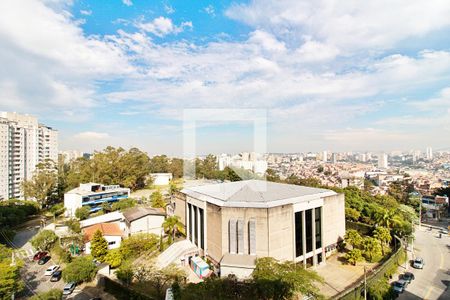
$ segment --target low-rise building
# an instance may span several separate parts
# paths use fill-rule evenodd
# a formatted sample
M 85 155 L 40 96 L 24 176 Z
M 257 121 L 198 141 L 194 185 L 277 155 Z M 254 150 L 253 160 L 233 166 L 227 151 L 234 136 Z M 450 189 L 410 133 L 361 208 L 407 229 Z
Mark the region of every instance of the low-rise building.
M 104 185 L 96 183 L 86 183 L 79 186 L 79 187 L 71 190 L 64 194 L 64 200 L 65 214 L 67 217 L 71 217 L 75 216 L 76 209 L 87 205 L 92 213 L 93 212 L 100 210 L 103 203 L 112 203 L 129 197 L 130 193 L 130 188 L 123 188 L 118 185 Z
M 85 253 L 90 255 L 91 251 L 91 242 L 96 231 L 100 231 L 108 243 L 108 249 L 112 249 L 119 248 L 122 240 L 123 233 L 118 223 L 100 223 L 83 229 L 84 238 L 85 244 Z
M 161 186 L 168 185 L 172 179 L 173 177 L 172 173 L 151 173 L 150 176 L 151 177 L 153 182 L 152 184 L 156 186 Z
M 247 277 L 253 269 L 255 257 L 273 257 L 279 260 L 287 260 L 302 262 L 306 267 L 324 263 L 327 256 L 336 249 L 339 242 L 343 240 L 345 233 L 345 204 L 344 195 L 330 190 L 255 180 L 241 181 L 186 188 L 175 195 L 175 214 L 179 216 L 186 226 L 187 238 L 199 248 L 200 254 L 207 257 L 218 269 L 223 276 L 233 273 L 239 277 Z
M 163 224 L 165 219 L 165 211 L 159 208 L 143 207 L 134 207 L 126 210 L 123 213 L 125 225 L 125 232 L 126 236 L 138 233 L 152 233 L 158 235 L 164 234 L 163 228 Z

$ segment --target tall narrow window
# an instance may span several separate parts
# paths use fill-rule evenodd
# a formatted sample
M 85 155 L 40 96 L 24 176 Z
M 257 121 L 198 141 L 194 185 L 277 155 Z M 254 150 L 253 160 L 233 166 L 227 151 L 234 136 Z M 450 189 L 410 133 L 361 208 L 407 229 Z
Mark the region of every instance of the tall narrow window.
M 316 249 L 320 248 L 322 247 L 321 234 L 321 208 L 319 207 L 320 208 L 315 208 L 315 231 L 316 245 Z
M 201 249 L 205 249 L 204 246 L 204 240 L 205 236 L 204 231 L 204 210 L 200 208 L 199 207 L 200 221 L 200 247 Z
M 312 209 L 310 209 L 305 211 L 305 219 L 306 239 L 306 251 L 307 253 L 312 251 L 313 250 L 312 237 L 312 221 L 313 223 L 312 216 Z
M 188 213 L 189 217 L 188 221 L 189 233 L 189 239 L 192 243 L 193 239 L 192 233 L 192 205 L 190 204 L 188 204 Z
M 303 246 L 302 237 L 303 239 L 302 230 L 302 213 L 301 211 L 295 213 L 295 253 L 296 257 L 302 256 L 303 254 Z
M 198 239 L 198 220 L 197 207 L 195 206 L 193 206 L 193 212 L 194 226 L 193 230 L 194 234 L 194 243 L 198 246 L 199 246 Z
M 248 223 L 248 230 L 249 248 L 249 254 L 252 255 L 256 255 L 256 222 L 254 219 L 250 219 Z
M 238 254 L 244 254 L 244 222 L 242 219 L 238 219 L 237 224 L 237 249 Z
M 230 219 L 229 222 L 228 234 L 229 240 L 229 253 L 232 254 L 236 254 L 237 252 L 237 239 L 236 234 L 237 230 L 236 226 L 237 224 L 236 219 Z

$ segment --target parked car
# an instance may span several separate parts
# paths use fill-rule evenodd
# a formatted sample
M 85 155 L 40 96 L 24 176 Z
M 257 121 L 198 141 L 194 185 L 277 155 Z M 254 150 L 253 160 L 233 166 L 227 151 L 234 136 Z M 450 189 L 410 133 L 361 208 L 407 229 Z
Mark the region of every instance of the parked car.
M 39 261 L 42 258 L 46 256 L 47 256 L 48 253 L 44 251 L 39 251 L 33 256 L 33 260 L 35 261 Z
M 424 268 L 424 264 L 425 264 L 423 259 L 421 258 L 416 258 L 413 263 L 413 267 L 417 269 L 422 269 Z
M 408 282 L 402 279 L 398 280 L 399 281 L 394 282 L 393 287 L 394 292 L 398 293 L 399 294 L 404 292 L 408 284 Z
M 402 275 L 402 279 L 409 283 L 411 283 L 411 281 L 415 279 L 415 278 L 414 274 L 410 272 L 407 272 Z
M 50 281 L 52 282 L 56 282 L 60 280 L 62 276 L 62 271 L 58 270 L 54 272 L 51 277 Z
M 74 290 L 76 286 L 76 283 L 75 282 L 72 282 L 68 283 L 64 286 L 63 291 L 63 295 L 70 295 Z
M 48 268 L 46 270 L 44 274 L 45 276 L 49 276 L 53 275 L 54 272 L 58 270 L 60 266 L 58 265 L 53 265 Z
M 39 259 L 38 263 L 39 265 L 43 265 L 47 263 L 51 258 L 51 257 L 47 255 L 48 256 L 45 256 Z

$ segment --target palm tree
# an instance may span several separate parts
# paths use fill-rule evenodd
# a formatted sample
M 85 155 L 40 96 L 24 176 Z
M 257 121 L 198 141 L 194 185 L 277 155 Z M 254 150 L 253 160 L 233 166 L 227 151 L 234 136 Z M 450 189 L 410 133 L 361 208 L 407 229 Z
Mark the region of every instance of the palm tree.
M 166 219 L 163 224 L 163 228 L 165 232 L 169 235 L 169 244 L 171 244 L 175 238 L 177 232 L 183 233 L 184 235 L 184 226 L 182 222 L 181 224 L 180 218 L 177 216 L 173 216 L 166 218 Z

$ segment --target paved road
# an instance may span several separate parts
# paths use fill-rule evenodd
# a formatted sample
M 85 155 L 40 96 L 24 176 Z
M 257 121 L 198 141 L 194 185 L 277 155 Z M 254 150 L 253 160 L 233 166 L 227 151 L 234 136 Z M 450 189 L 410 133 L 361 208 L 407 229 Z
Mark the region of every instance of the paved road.
M 422 230 L 417 229 L 415 234 L 414 249 L 414 253 L 415 257 L 422 257 L 425 262 L 424 270 L 417 270 L 408 265 L 408 270 L 415 274 L 415 280 L 408 286 L 406 290 L 398 299 L 404 300 L 421 299 L 431 300 L 438 299 L 450 299 L 450 236 L 442 235 L 442 239 L 438 237 L 438 230 L 435 229 L 431 231 L 422 227 Z

